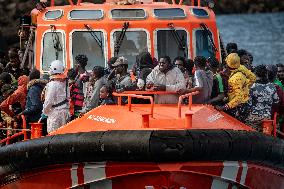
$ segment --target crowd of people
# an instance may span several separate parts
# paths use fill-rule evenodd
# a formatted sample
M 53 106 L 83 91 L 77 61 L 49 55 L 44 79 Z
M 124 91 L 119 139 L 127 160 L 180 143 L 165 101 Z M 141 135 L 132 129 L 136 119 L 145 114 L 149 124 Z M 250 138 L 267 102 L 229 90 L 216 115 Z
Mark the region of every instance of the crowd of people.
M 95 66 L 90 74 L 85 68 L 91 62 L 85 54 L 76 55 L 74 68 L 69 69 L 66 75 L 64 64 L 58 60 L 51 61 L 49 73 L 42 75 L 35 67 L 31 70 L 21 67 L 19 54 L 13 48 L 9 50 L 7 62 L 4 56 L 0 56 L 0 107 L 1 111 L 0 128 L 6 127 L 11 128 L 11 134 L 21 127 L 21 115 L 24 115 L 28 123 L 35 122 L 42 122 L 46 123 L 44 134 L 54 131 L 69 121 L 81 116 L 92 109 L 105 104 L 115 104 L 117 99 L 111 93 L 138 90 L 157 91 L 167 91 L 172 92 L 167 94 L 158 94 L 154 96 L 155 103 L 164 104 L 170 104 L 177 103 L 180 95 L 198 91 L 197 95 L 193 96 L 193 103 L 202 104 L 212 104 L 217 110 L 224 111 L 258 131 L 262 131 L 262 120 L 271 119 L 276 111 L 279 115 L 278 124 L 283 126 L 284 88 L 284 64 L 252 66 L 253 56 L 245 50 L 239 50 L 236 43 L 228 43 L 226 49 L 227 55 L 221 64 L 215 57 L 206 58 L 201 56 L 196 56 L 193 60 L 177 57 L 172 61 L 169 56 L 161 56 L 158 61 L 147 52 L 143 52 L 138 55 L 132 68 L 128 67 L 129 63 L 125 57 L 113 57 L 109 59 L 107 68 Z M 7 137 L 6 132 L 1 132 L 0 137 Z M 144 101 L 137 103 L 148 103 Z M 126 103 L 127 99 L 122 99 Z M 185 99 L 184 103 L 188 103 Z

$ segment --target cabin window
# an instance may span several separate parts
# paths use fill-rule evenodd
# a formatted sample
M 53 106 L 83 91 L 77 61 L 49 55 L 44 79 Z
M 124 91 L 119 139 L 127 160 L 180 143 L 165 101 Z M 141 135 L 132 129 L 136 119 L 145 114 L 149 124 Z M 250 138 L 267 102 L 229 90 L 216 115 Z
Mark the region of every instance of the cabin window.
M 210 57 L 215 56 L 214 49 L 209 37 L 205 31 L 203 30 L 196 30 L 195 33 L 195 53 L 196 51 L 195 55 L 198 56 L 203 56 L 207 58 Z
M 192 8 L 191 11 L 192 14 L 197 17 L 205 17 L 203 18 L 209 17 L 209 15 L 207 11 L 203 9 L 199 8 Z
M 156 51 L 157 53 L 155 54 L 157 58 L 159 58 L 166 55 L 170 57 L 173 60 L 176 56 L 188 57 L 188 46 L 187 48 L 188 40 L 187 33 L 185 30 L 177 29 L 175 34 L 173 30 L 158 30 L 156 34 L 157 35 L 156 38 L 157 47 Z M 177 35 L 179 36 L 180 40 L 178 40 Z
M 87 70 L 92 70 L 94 66 L 100 66 L 105 67 L 105 41 L 104 36 L 102 31 L 98 31 L 94 30 L 92 31 L 76 31 L 72 33 L 72 45 L 73 65 L 74 65 L 76 56 L 82 54 L 86 55 L 88 58 L 88 63 L 86 67 Z
M 43 48 L 42 63 L 41 67 L 42 71 L 46 72 L 49 71 L 49 67 L 51 62 L 55 60 L 59 60 L 63 62 L 64 63 L 65 62 L 63 58 L 64 56 L 64 48 L 63 33 L 59 32 L 48 32 L 44 34 L 43 43 Z
M 119 52 L 117 56 L 123 56 L 127 58 L 128 62 L 128 68 L 131 69 L 133 65 L 136 61 L 136 56 L 141 52 L 148 52 L 147 35 L 148 34 L 144 31 L 126 31 L 122 41 L 121 45 L 119 49 Z M 113 35 L 113 42 L 114 40 L 113 49 L 117 41 L 121 35 L 121 31 L 115 31 Z
M 146 18 L 146 14 L 145 10 L 141 9 L 114 9 L 110 11 L 112 12 L 111 13 L 112 19 L 144 19 Z
M 170 8 L 166 9 L 154 9 L 154 16 L 159 19 L 172 19 L 185 18 L 186 16 L 186 15 L 184 10 L 180 8 Z
M 72 10 L 71 12 L 70 10 L 69 18 L 72 20 L 97 20 L 103 18 L 103 11 L 101 10 Z
M 45 13 L 45 17 L 43 17 L 47 20 L 55 20 L 61 18 L 63 15 L 63 11 L 61 10 L 49 10 L 51 11 L 48 11 Z

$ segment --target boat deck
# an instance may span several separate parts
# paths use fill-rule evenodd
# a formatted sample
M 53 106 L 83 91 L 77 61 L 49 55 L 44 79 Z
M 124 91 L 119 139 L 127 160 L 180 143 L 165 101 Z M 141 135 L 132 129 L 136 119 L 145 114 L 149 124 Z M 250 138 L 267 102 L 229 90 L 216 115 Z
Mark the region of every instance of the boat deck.
M 179 118 L 179 109 L 177 105 L 161 105 L 155 104 L 153 110 L 153 117 L 151 114 L 151 105 L 133 104 L 130 109 L 128 105 L 107 105 L 96 108 L 85 114 L 82 118 L 74 120 L 51 134 L 51 135 L 69 133 L 97 131 L 118 130 L 168 130 L 191 129 L 221 129 L 244 130 L 251 131 L 252 129 L 234 118 L 222 112 L 217 111 L 211 105 L 192 105 L 191 109 L 190 111 L 188 106 L 181 106 L 181 115 Z M 188 115 L 189 119 L 186 119 Z M 192 122 L 189 125 L 188 122 Z M 192 114 L 192 119 L 190 118 Z

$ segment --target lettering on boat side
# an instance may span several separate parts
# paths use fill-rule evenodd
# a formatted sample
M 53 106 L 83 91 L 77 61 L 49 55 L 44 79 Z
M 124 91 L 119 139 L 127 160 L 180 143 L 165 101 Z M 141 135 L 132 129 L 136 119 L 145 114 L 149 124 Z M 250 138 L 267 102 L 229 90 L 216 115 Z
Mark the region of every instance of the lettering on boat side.
M 221 114 L 219 113 L 215 113 L 217 114 L 214 114 L 208 117 L 207 121 L 210 122 L 210 123 L 215 121 L 219 119 L 225 117 Z
M 110 124 L 112 124 L 116 123 L 116 120 L 112 118 L 109 118 L 101 116 L 93 115 L 89 115 L 87 119 L 90 119 L 94 121 L 102 122 Z

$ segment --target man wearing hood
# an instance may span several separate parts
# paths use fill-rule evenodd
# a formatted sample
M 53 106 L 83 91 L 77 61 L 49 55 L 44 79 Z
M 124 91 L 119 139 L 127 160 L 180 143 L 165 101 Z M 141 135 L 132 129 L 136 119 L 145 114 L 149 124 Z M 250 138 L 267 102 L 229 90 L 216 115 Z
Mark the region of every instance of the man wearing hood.
M 249 91 L 251 87 L 256 80 L 256 76 L 249 70 L 244 66 L 240 64 L 240 58 L 237 53 L 232 53 L 227 56 L 226 61 L 227 66 L 230 70 L 230 74 L 228 82 L 228 103 L 223 106 L 216 106 L 216 109 L 220 110 L 224 110 L 226 111 L 231 115 L 244 122 L 247 117 L 249 113 L 249 108 L 248 101 L 250 96 L 249 95 Z
M 29 76 L 30 82 L 28 83 L 27 90 L 28 90 L 27 97 L 26 105 L 24 111 L 21 113 L 26 116 L 26 119 L 28 123 L 36 122 L 40 119 L 42 110 L 43 104 L 41 100 L 41 94 L 47 82 L 47 81 L 40 79 L 40 71 L 36 69 L 32 70 Z
M 17 106 L 13 108 L 17 108 L 21 109 L 18 113 L 24 110 L 26 102 L 27 90 L 27 86 L 29 79 L 27 76 L 23 75 L 18 78 L 18 88 L 8 97 L 1 103 L 0 108 L 2 110 L 9 114 L 11 116 L 13 116 L 15 112 L 9 108 L 14 105 Z

